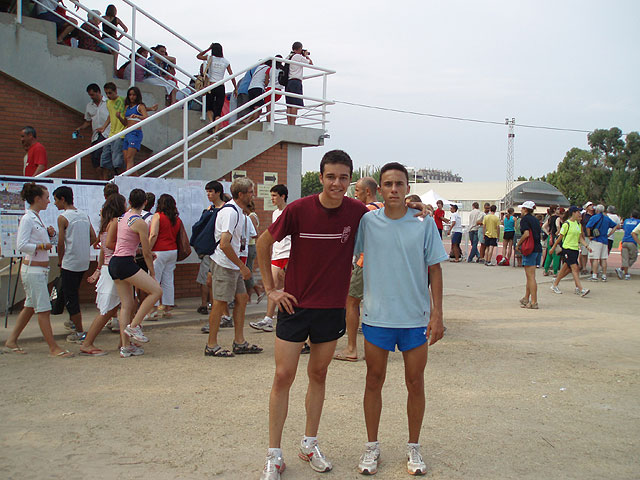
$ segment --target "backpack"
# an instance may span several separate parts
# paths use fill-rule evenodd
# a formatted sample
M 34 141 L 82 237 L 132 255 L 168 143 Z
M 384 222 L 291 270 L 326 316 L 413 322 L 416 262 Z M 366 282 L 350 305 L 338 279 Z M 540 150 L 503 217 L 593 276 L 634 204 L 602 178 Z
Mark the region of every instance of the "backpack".
M 286 87 L 288 83 L 289 77 L 290 68 L 290 64 L 286 63 L 285 63 L 282 69 L 281 68 L 278 74 L 278 83 L 284 87 Z M 291 55 L 286 59 L 290 60 L 293 55 Z
M 240 214 L 237 210 L 234 205 L 226 204 L 219 208 L 207 209 L 203 211 L 200 218 L 192 227 L 192 232 L 189 244 L 193 247 L 198 255 L 209 255 L 213 254 L 217 247 L 219 242 L 215 240 L 215 225 L 218 212 L 223 208 L 227 207 L 232 207 L 238 214 L 238 219 L 236 223 L 236 228 L 240 218 Z

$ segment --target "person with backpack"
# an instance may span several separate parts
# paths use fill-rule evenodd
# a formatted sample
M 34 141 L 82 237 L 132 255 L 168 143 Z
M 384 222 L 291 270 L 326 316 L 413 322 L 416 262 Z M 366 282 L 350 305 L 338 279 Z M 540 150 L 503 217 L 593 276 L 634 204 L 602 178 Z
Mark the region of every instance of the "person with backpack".
M 561 256 L 551 249 L 551 247 L 557 238 L 558 233 L 562 224 L 561 217 L 564 213 L 565 209 L 556 205 L 551 205 L 548 210 L 548 217 L 542 228 L 547 235 L 547 246 L 546 244 L 547 254 L 544 263 L 544 276 L 550 276 L 550 267 L 553 266 L 553 275 L 556 276 L 560 267 Z
M 588 257 L 591 262 L 591 267 L 592 275 L 590 280 L 593 282 L 598 282 L 598 263 L 602 268 L 601 279 L 604 283 L 607 281 L 608 238 L 608 233 L 610 229 L 614 231 L 620 228 L 618 224 L 605 215 L 605 209 L 604 205 L 600 204 L 595 207 L 596 214 L 591 217 L 585 227 L 588 237 L 590 237 L 590 251 Z
M 221 197 L 223 193 L 223 187 L 221 183 L 217 181 L 211 181 L 206 184 L 205 189 L 208 200 L 212 203 L 203 211 L 199 220 L 193 225 L 190 243 L 194 248 L 201 262 L 196 281 L 200 285 L 201 295 L 201 304 L 196 311 L 200 314 L 208 315 L 208 307 L 211 289 L 208 283 L 207 278 L 210 273 L 211 262 L 210 253 L 206 254 L 206 248 L 207 242 L 203 235 L 202 239 L 198 235 L 202 233 L 204 227 L 210 224 L 214 229 L 215 225 L 215 217 L 212 211 L 219 210 L 225 203 Z M 211 247 L 213 245 L 213 229 L 209 231 Z
M 295 94 L 303 95 L 302 78 L 303 80 L 303 66 L 290 64 L 287 63 L 284 68 L 284 72 L 281 79 L 280 83 L 285 85 L 285 91 Z M 295 62 L 313 65 L 312 61 L 309 57 L 310 53 L 306 50 L 304 50 L 301 42 L 297 41 L 293 43 L 291 52 L 287 59 Z M 296 122 L 297 112 L 300 107 L 304 107 L 304 103 L 302 98 L 295 98 L 287 95 L 286 99 L 287 107 L 287 120 L 289 125 L 295 125 Z

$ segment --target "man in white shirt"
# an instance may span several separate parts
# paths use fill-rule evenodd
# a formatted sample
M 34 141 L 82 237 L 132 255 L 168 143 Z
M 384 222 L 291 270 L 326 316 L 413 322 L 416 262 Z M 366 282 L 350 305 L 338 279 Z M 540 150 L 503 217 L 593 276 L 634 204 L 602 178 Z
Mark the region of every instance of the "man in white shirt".
M 76 132 L 91 126 L 92 131 L 91 142 L 92 146 L 102 141 L 109 136 L 110 124 L 103 128 L 103 126 L 109 117 L 106 101 L 102 96 L 100 87 L 94 83 L 87 86 L 87 93 L 91 100 L 87 105 L 85 110 L 84 121 L 80 126 L 76 128 Z M 100 177 L 104 180 L 109 180 L 109 170 L 100 167 L 100 160 L 102 152 L 101 148 L 91 153 L 91 159 L 93 167 L 98 170 Z
M 462 224 L 462 218 L 458 212 L 458 208 L 456 204 L 451 204 L 450 210 L 451 214 L 450 219 L 450 232 L 452 237 L 451 244 L 451 250 L 454 257 L 451 261 L 456 262 L 460 262 L 462 254 L 460 246 L 461 241 L 463 229 Z
M 97 238 L 87 213 L 78 210 L 73 203 L 73 190 L 67 186 L 60 186 L 53 193 L 55 205 L 62 212 L 58 219 L 58 264 L 61 269 L 62 290 L 65 298 L 65 305 L 70 317 L 70 321 L 75 327 L 75 331 L 66 338 L 69 343 L 82 343 L 85 336 L 82 323 L 82 316 L 79 303 L 79 290 L 82 279 L 89 266 L 91 245 L 95 243 Z
M 621 223 L 621 219 L 616 213 L 616 207 L 610 204 L 607 208 L 607 215 L 612 221 L 616 223 L 616 226 L 619 226 Z M 608 232 L 608 252 L 610 253 L 614 242 L 614 238 L 616 230 L 616 228 L 610 228 Z
M 303 77 L 303 66 L 289 64 L 289 76 L 285 91 L 300 95 L 303 95 L 302 81 Z M 301 42 L 297 41 L 292 44 L 292 51 L 287 59 L 297 62 L 313 65 L 312 61 L 309 57 L 309 52 L 304 50 Z M 287 120 L 289 125 L 295 125 L 298 108 L 304 106 L 303 99 L 286 96 L 287 110 Z
M 470 264 L 473 260 L 475 256 L 476 261 L 480 260 L 480 256 L 477 245 L 478 243 L 479 228 L 483 223 L 484 213 L 479 210 L 479 202 L 473 202 L 472 206 L 473 208 L 469 216 L 469 240 L 471 244 L 471 249 L 467 260 Z
M 246 306 L 248 302 L 248 297 L 244 281 L 251 278 L 252 273 L 239 257 L 239 255 L 247 241 L 243 210 L 247 208 L 254 195 L 254 183 L 247 177 L 235 179 L 231 186 L 232 200 L 225 204 L 218 212 L 216 218 L 214 239 L 219 243 L 211 256 L 212 262 L 212 308 L 209 318 L 210 332 L 204 355 L 215 357 L 232 357 L 237 354 L 261 353 L 263 349 L 259 346 L 250 344 L 245 340 L 243 332 Z M 229 303 L 235 300 L 234 317 L 234 339 L 232 351 L 222 348 L 218 343 L 218 334 L 221 318 Z

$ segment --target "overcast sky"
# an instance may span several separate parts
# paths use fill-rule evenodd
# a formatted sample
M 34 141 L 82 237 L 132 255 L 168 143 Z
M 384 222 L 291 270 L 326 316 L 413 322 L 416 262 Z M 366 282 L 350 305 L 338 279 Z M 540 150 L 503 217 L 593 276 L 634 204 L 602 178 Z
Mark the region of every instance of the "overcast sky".
M 310 52 L 315 64 L 338 71 L 330 79 L 328 96 L 332 99 L 421 112 L 504 122 L 505 117 L 515 117 L 518 123 L 591 130 L 616 126 L 626 132 L 640 130 L 638 77 L 640 73 L 639 34 L 640 2 L 631 0 L 591 1 L 586 0 L 486 1 L 334 1 L 260 2 L 248 0 L 238 3 L 200 1 L 139 0 L 137 4 L 204 49 L 212 42 L 220 42 L 235 71 L 244 68 L 262 57 L 278 53 L 287 55 L 292 42 L 299 39 Z M 335 104 L 330 109 L 329 138 L 324 147 L 304 149 L 303 170 L 316 170 L 323 152 L 336 148 L 347 150 L 357 166 L 398 161 L 410 166 L 451 170 L 470 182 L 506 179 L 507 127 L 422 117 Z M 539 176 L 553 170 L 572 146 L 587 148 L 586 134 L 515 128 L 515 175 Z M 182 66 L 196 72 L 199 64 L 194 50 L 139 19 L 138 34 L 149 45 L 164 43 Z M 116 0 L 120 18 L 130 26 L 130 8 Z M 319 93 L 319 81 L 305 84 L 306 93 Z M 105 3 L 87 0 L 85 4 L 104 12 Z

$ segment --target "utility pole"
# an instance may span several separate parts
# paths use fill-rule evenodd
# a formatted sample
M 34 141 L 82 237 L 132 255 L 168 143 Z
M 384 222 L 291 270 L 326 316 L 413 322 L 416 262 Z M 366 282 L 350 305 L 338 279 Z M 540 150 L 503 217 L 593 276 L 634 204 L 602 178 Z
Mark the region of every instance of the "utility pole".
M 513 198 L 512 191 L 514 187 L 514 143 L 515 135 L 514 130 L 515 122 L 515 118 L 506 118 L 505 123 L 508 127 L 508 144 L 507 159 L 506 182 L 505 210 L 506 209 L 513 206 Z

